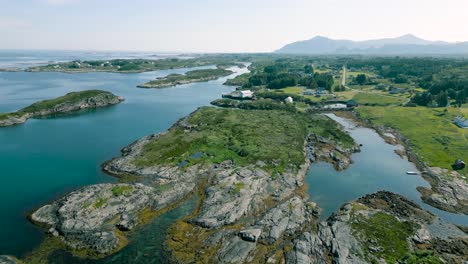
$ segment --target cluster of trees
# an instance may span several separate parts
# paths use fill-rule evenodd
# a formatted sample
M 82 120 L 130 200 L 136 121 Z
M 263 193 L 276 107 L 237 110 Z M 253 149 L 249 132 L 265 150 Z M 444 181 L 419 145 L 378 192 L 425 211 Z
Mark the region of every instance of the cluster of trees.
M 373 71 L 385 78 L 391 79 L 396 83 L 405 83 L 412 82 L 425 90 L 424 92 L 418 93 L 411 99 L 411 103 L 423 106 L 436 106 L 443 107 L 449 104 L 450 102 L 458 106 L 468 102 L 467 98 L 468 94 L 468 76 L 466 73 L 468 70 L 468 61 L 462 59 L 440 58 L 405 58 L 396 57 L 392 58 L 348 58 L 345 63 L 350 67 L 369 70 Z M 359 79 L 355 80 L 359 83 Z
M 368 80 L 366 75 L 364 74 L 358 74 L 356 77 L 356 81 L 359 85 L 363 85 L 367 83 Z
M 311 64 L 300 65 L 296 62 L 295 64 L 282 60 L 277 60 L 274 64 L 265 66 L 263 69 L 253 73 L 243 88 L 248 88 L 256 86 L 265 86 L 270 89 L 279 89 L 299 85 L 311 88 L 316 88 L 320 87 L 328 90 L 332 89 L 334 81 L 333 76 L 327 74 L 315 73 Z
M 253 101 L 240 101 L 228 99 L 219 99 L 210 103 L 216 106 L 228 108 L 237 108 L 249 110 L 279 110 L 293 112 L 297 111 L 293 104 L 287 104 L 270 99 L 262 99 L 257 100 Z

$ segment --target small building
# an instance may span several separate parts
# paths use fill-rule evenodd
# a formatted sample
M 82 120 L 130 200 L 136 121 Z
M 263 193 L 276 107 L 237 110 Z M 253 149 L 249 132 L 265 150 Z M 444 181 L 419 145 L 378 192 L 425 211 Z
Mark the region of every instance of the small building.
M 389 94 L 395 94 L 406 93 L 407 91 L 406 89 L 402 88 L 391 87 L 389 91 Z
M 252 98 L 253 96 L 253 92 L 250 90 L 244 90 L 240 91 L 240 97 L 243 98 Z
M 285 100 L 286 103 L 293 103 L 293 98 L 289 96 L 289 98 L 288 96 Z
M 466 165 L 463 160 L 459 159 L 457 159 L 453 165 L 452 163 L 452 169 L 455 170 L 460 170 L 464 169 Z
M 303 95 L 315 95 L 315 90 L 310 89 L 306 89 L 303 91 Z
M 346 104 L 338 103 L 336 103 L 334 104 L 325 105 L 324 108 L 325 109 L 342 109 L 347 108 L 347 105 Z
M 468 119 L 466 119 L 462 116 L 458 116 L 454 119 L 454 123 L 461 128 L 468 128 Z
M 387 89 L 387 85 L 385 84 L 379 83 L 381 84 L 377 84 L 375 87 L 375 89 L 380 90 L 386 90 Z

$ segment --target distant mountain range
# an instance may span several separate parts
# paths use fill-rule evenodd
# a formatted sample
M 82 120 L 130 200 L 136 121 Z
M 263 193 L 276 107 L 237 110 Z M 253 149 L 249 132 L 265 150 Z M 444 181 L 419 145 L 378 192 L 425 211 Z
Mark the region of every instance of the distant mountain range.
M 321 36 L 318 36 L 308 40 L 300 41 L 289 44 L 276 51 L 276 53 L 293 54 L 349 54 L 390 55 L 407 54 L 422 55 L 426 54 L 433 55 L 439 54 L 442 55 L 446 54 L 450 55 L 457 54 L 468 54 L 468 42 L 453 43 L 441 41 L 430 41 L 422 39 L 410 34 L 395 38 L 389 38 L 363 41 L 341 40 L 336 40 Z

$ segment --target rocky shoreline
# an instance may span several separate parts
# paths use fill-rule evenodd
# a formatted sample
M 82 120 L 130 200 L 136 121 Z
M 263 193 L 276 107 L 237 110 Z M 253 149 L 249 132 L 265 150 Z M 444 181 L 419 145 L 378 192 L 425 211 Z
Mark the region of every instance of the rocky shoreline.
M 28 119 L 36 117 L 42 117 L 57 114 L 62 114 L 74 112 L 91 108 L 103 107 L 120 103 L 125 100 L 123 97 L 117 96 L 109 92 L 101 91 L 98 93 L 71 101 L 66 98 L 71 97 L 75 97 L 76 94 L 87 92 L 88 91 L 82 91 L 84 92 L 70 93 L 61 98 L 65 98 L 56 104 L 50 105 L 48 103 L 57 99 L 48 100 L 39 102 L 13 113 L 5 114 L 3 118 L 0 118 L 0 127 L 9 126 L 25 123 Z M 47 107 L 39 107 L 38 104 L 47 104 Z
M 448 170 L 435 167 L 430 167 L 415 154 L 412 148 L 409 140 L 398 131 L 391 128 L 374 125 L 371 121 L 362 119 L 354 112 L 346 115 L 346 117 L 350 118 L 362 125 L 374 129 L 388 143 L 394 145 L 402 145 L 405 149 L 397 154 L 406 158 L 411 162 L 415 164 L 424 179 L 429 182 L 432 188 L 418 187 L 417 190 L 421 193 L 423 202 L 439 209 L 449 212 L 468 215 L 468 183 L 460 178 L 458 174 L 453 175 L 449 181 L 445 176 L 449 174 Z
M 134 228 L 195 194 L 199 197 L 199 205 L 192 214 L 175 222 L 169 230 L 164 246 L 170 263 L 299 263 L 369 263 L 374 260 L 385 263 L 385 252 L 392 252 L 394 246 L 412 258 L 434 257 L 456 264 L 466 260 L 467 235 L 457 227 L 441 221 L 412 202 L 398 195 L 386 192 L 380 192 L 347 204 L 325 221 L 319 223 L 320 208 L 307 197 L 304 179 L 311 162 L 320 161 L 331 162 L 337 170 L 344 169 L 351 163 L 351 154 L 359 150 L 358 146 L 343 147 L 337 142 L 313 133 L 304 138 L 304 161 L 298 170 L 287 169 L 280 173 L 272 173 L 261 159 L 254 164 L 239 165 L 230 160 L 217 163 L 201 163 L 184 166 L 174 165 L 161 165 L 141 166 L 133 162 L 144 154 L 145 146 L 164 137 L 171 129 L 182 128 L 188 135 L 198 128 L 183 118 L 166 132 L 147 136 L 122 149 L 122 155 L 103 164 L 103 171 L 123 179 L 130 179 L 130 183 L 98 184 L 82 188 L 36 210 L 30 217 L 32 221 L 48 230 L 49 238 L 59 239 L 63 244 L 62 248 L 70 251 L 74 254 L 91 258 L 100 258 L 116 252 L 127 244 L 126 235 Z M 380 217 L 396 228 L 402 228 L 398 243 L 389 246 L 361 229 L 369 225 L 377 225 L 374 217 Z M 430 249 L 431 254 L 421 257 L 418 253 L 422 250 Z M 386 227 L 376 226 L 376 230 Z M 369 244 L 368 239 L 376 241 Z

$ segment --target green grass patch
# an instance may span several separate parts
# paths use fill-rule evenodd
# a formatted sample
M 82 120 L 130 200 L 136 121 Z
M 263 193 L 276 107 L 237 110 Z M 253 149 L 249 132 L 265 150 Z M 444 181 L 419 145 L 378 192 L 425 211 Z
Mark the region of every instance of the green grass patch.
M 380 212 L 375 214 L 368 219 L 360 217 L 351 225 L 354 233 L 362 245 L 365 251 L 365 257 L 370 261 L 381 258 L 385 259 L 387 263 L 398 263 L 402 258 L 410 253 L 409 245 L 406 239 L 414 234 L 415 227 L 413 223 L 407 222 L 400 222 L 393 216 Z M 378 250 L 370 250 L 373 248 Z
M 128 185 L 119 186 L 121 185 L 117 186 L 114 186 L 111 190 L 112 194 L 117 197 L 123 195 L 127 195 L 133 191 L 133 187 Z
M 356 110 L 361 117 L 369 120 L 374 124 L 387 126 L 398 130 L 403 135 L 410 140 L 413 149 L 419 157 L 429 165 L 443 168 L 450 169 L 455 160 L 459 158 L 468 162 L 468 130 L 460 128 L 452 123 L 455 116 L 463 114 L 462 110 L 457 108 L 450 108 L 446 111 L 443 109 L 420 107 L 361 107 Z M 465 168 L 462 173 L 467 174 L 468 170 Z
M 249 80 L 249 78 L 253 75 L 250 73 L 245 73 L 240 75 L 239 75 L 231 79 L 228 79 L 224 84 L 224 85 L 235 86 L 243 86 L 247 84 Z
M 370 93 L 369 93 L 360 92 L 355 94 L 353 98 L 357 103 L 361 105 L 380 106 L 395 105 L 399 105 L 405 102 L 406 100 L 402 98 L 395 97 Z
M 141 167 L 163 164 L 176 165 L 185 160 L 189 160 L 190 155 L 197 153 L 206 153 L 200 159 L 192 160 L 190 164 L 206 163 L 210 164 L 230 160 L 239 165 L 253 164 L 260 160 L 267 164 L 267 170 L 280 172 L 288 168 L 297 170 L 304 162 L 304 142 L 307 135 L 312 132 L 339 142 L 346 147 L 354 144 L 352 137 L 340 130 L 335 122 L 323 116 L 308 115 L 295 112 L 271 110 L 267 111 L 254 111 L 234 109 L 226 109 L 203 107 L 188 117 L 187 122 L 196 127 L 190 132 L 186 132 L 180 127 L 174 127 L 158 139 L 151 142 L 144 146 L 142 155 L 133 161 L 136 166 Z
M 28 113 L 32 113 L 47 110 L 53 109 L 57 106 L 61 104 L 74 104 L 88 98 L 94 97 L 102 94 L 106 94 L 112 96 L 112 93 L 106 91 L 98 90 L 85 90 L 87 91 L 72 92 L 60 97 L 52 99 L 40 101 L 35 103 L 16 112 L 12 113 L 8 113 L 0 114 L 0 120 L 5 119 L 11 116 L 21 116 Z
M 304 87 L 295 86 L 293 87 L 289 87 L 281 89 L 284 92 L 289 94 L 302 95 L 304 88 Z
M 109 198 L 100 198 L 98 199 L 97 199 L 93 206 L 95 207 L 93 208 L 100 208 L 102 207 L 108 202 Z
M 233 186 L 233 189 L 231 189 L 231 194 L 236 194 L 240 193 L 241 189 L 243 189 L 245 187 L 245 183 L 241 182 L 237 183 Z

